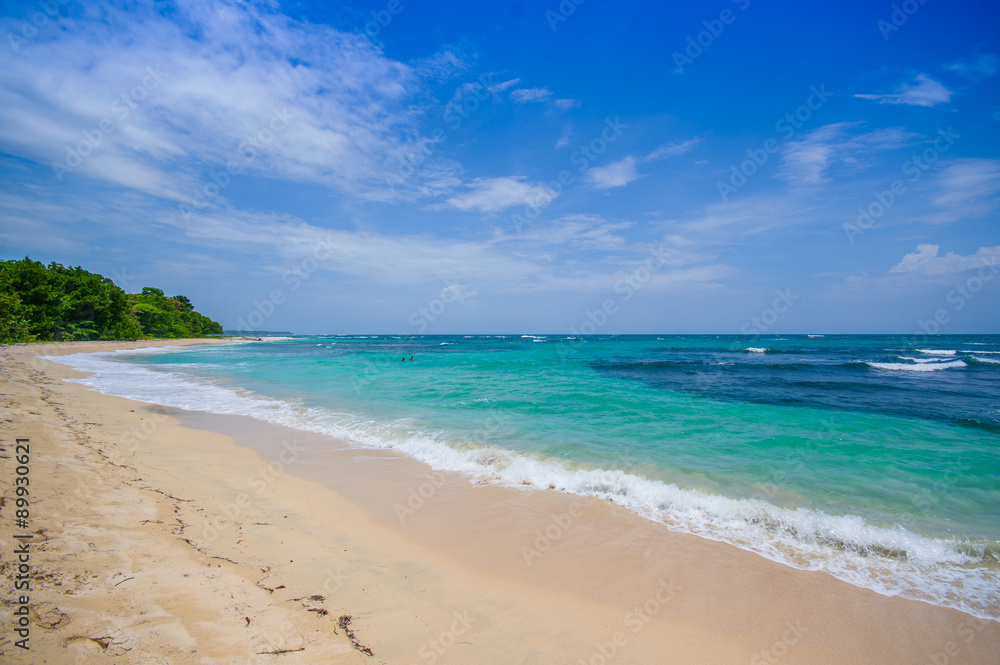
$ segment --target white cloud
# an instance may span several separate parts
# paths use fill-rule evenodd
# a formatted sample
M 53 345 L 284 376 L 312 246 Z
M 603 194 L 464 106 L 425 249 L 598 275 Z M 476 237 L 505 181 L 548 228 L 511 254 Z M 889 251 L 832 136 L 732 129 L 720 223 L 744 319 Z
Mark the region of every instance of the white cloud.
M 511 87 L 520 83 L 521 78 L 514 78 L 488 87 L 489 92 L 494 94 L 498 94 L 506 90 Z
M 856 94 L 855 97 L 876 101 L 881 104 L 903 104 L 930 107 L 940 103 L 946 103 L 950 100 L 952 92 L 939 82 L 923 74 L 917 74 L 914 84 L 904 83 L 897 87 L 893 93 L 887 94 Z
M 619 233 L 632 227 L 633 222 L 610 222 L 600 215 L 592 214 L 574 214 L 564 216 L 547 225 L 533 225 L 520 233 L 507 235 L 498 233 L 495 238 L 496 242 L 511 241 L 542 246 L 569 245 L 590 249 L 610 249 L 626 247 L 626 239 Z
M 471 96 L 477 97 L 472 108 L 477 108 L 482 102 L 484 89 L 491 95 L 497 95 L 520 83 L 520 78 L 511 79 L 497 83 L 492 83 L 493 73 L 481 77 L 476 81 L 466 82 L 457 88 L 453 96 L 444 109 L 443 116 L 446 120 L 456 113 L 464 117 L 468 116 L 468 111 L 462 111 L 462 103 Z
M 555 149 L 560 149 L 565 147 L 569 145 L 574 134 L 573 129 L 571 125 L 567 125 L 564 129 L 562 134 L 555 144 Z
M 583 103 L 579 100 L 564 98 L 560 99 L 556 99 L 553 103 L 555 107 L 561 110 L 566 110 L 578 107 Z
M 644 157 L 642 161 L 655 161 L 663 159 L 682 155 L 688 152 L 702 142 L 702 138 L 698 137 L 684 141 L 676 142 L 662 146 L 656 149 Z
M 727 202 L 718 202 L 709 206 L 697 216 L 681 222 L 679 226 L 708 244 L 716 244 L 730 241 L 735 238 L 761 234 L 777 228 L 829 223 L 837 218 L 820 207 L 813 198 L 794 193 L 781 195 L 758 195 L 746 197 L 738 201 L 733 199 Z
M 541 184 L 527 183 L 525 176 L 508 176 L 495 178 L 477 178 L 466 185 L 467 190 L 450 198 L 445 202 L 448 206 L 465 211 L 477 210 L 486 213 L 497 213 L 511 206 L 530 205 L 546 205 L 559 195 Z
M 467 71 L 470 66 L 464 57 L 451 48 L 446 48 L 428 57 L 420 58 L 412 63 L 413 70 L 422 78 L 441 80 L 446 80 Z
M 584 179 L 597 189 L 609 189 L 627 185 L 640 177 L 636 169 L 636 158 L 629 156 L 617 162 L 601 167 L 593 167 L 587 171 Z
M 528 280 L 537 270 L 537 266 L 521 258 L 497 251 L 492 242 L 434 237 L 425 235 L 388 235 L 375 232 L 321 227 L 309 224 L 294 216 L 259 213 L 226 209 L 196 215 L 189 221 L 174 213 L 163 213 L 157 222 L 181 229 L 185 237 L 201 247 L 212 246 L 255 257 L 256 263 L 272 266 L 273 271 L 282 272 L 289 261 L 300 261 L 305 257 L 316 257 L 319 270 L 389 285 L 414 284 L 458 278 L 475 281 Z
M 786 180 L 795 184 L 822 184 L 830 181 L 828 171 L 836 167 L 855 169 L 865 166 L 876 152 L 905 146 L 914 136 L 900 129 L 888 128 L 852 136 L 850 131 L 860 126 L 860 123 L 839 122 L 821 127 L 804 136 L 800 141 L 788 142 L 781 153 L 783 162 L 779 174 Z
M 973 62 L 958 62 L 947 67 L 948 70 L 953 71 L 963 76 L 976 80 L 993 75 L 997 73 L 1000 61 L 995 54 L 983 54 L 978 59 Z
M 513 90 L 510 95 L 514 102 L 519 103 L 528 103 L 545 101 L 551 97 L 552 92 L 547 88 L 522 88 Z
M 943 256 L 939 256 L 939 246 L 932 244 L 920 244 L 915 252 L 906 254 L 899 264 L 890 269 L 890 273 L 930 276 L 957 273 L 979 268 L 986 265 L 995 265 L 1000 264 L 1000 246 L 988 247 L 982 247 L 974 255 L 963 256 L 950 252 Z
M 31 57 L 12 58 L 0 72 L 0 140 L 9 151 L 44 164 L 64 162 L 68 148 L 87 150 L 85 135 L 99 137 L 70 177 L 87 176 L 176 201 L 188 199 L 228 163 L 237 163 L 241 172 L 270 178 L 320 183 L 366 200 L 410 196 L 424 188 L 424 168 L 440 160 L 425 155 L 430 141 L 417 131 L 418 104 L 424 85 L 420 73 L 435 77 L 447 76 L 465 67 L 457 55 L 447 50 L 412 66 L 391 60 L 365 40 L 323 26 L 301 23 L 260 5 L 221 8 L 188 1 L 166 18 L 152 6 L 130 5 L 128 11 L 110 7 L 63 20 L 65 29 L 41 31 L 31 45 Z M 385 179 L 420 154 L 424 156 L 416 173 L 392 190 Z M 287 115 L 288 123 L 275 132 L 274 115 Z
M 677 142 L 662 146 L 642 157 L 628 156 L 614 163 L 604 166 L 591 168 L 583 178 L 595 189 L 610 189 L 627 185 L 643 176 L 637 170 L 637 164 L 651 162 L 681 155 L 693 149 L 703 139 L 696 138 L 681 142 Z
M 962 219 L 982 217 L 991 213 L 1000 205 L 1000 159 L 965 159 L 953 160 L 942 168 L 935 184 L 937 193 L 930 202 L 939 209 L 928 217 L 928 221 L 940 223 L 954 222 Z

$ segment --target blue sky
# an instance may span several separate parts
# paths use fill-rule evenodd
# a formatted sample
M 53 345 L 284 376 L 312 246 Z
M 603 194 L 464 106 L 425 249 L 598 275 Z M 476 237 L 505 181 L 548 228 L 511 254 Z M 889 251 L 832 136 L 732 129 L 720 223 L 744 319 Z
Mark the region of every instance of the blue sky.
M 848 2 L 808 5 L 753 0 L 671 3 L 556 0 L 484 3 L 411 0 L 341 3 L 138 2 L 115 3 L 3 2 L 0 68 L 0 257 L 56 261 L 103 273 L 131 293 L 149 285 L 190 297 L 198 309 L 225 325 L 307 333 L 814 333 L 1000 333 L 1000 4 L 977 2 Z

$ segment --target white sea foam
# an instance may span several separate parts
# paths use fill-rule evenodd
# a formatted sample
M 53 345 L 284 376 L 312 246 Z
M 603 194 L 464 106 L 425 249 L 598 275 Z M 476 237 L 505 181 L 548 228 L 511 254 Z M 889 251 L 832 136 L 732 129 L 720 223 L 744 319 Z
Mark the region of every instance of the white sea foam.
M 810 338 L 821 338 L 826 336 L 822 334 L 810 334 L 806 336 Z
M 616 469 L 587 468 L 560 460 L 483 445 L 448 433 L 429 431 L 410 420 L 379 422 L 322 408 L 306 408 L 293 401 L 266 398 L 252 392 L 133 363 L 113 361 L 117 352 L 60 356 L 45 358 L 93 374 L 83 379 L 71 379 L 106 393 L 177 408 L 250 416 L 268 422 L 354 441 L 364 446 L 396 449 L 438 470 L 458 472 L 477 482 L 490 482 L 518 488 L 550 489 L 609 500 L 674 530 L 736 545 L 772 560 L 800 569 L 822 570 L 845 581 L 888 595 L 900 595 L 958 609 L 982 618 L 1000 620 L 1000 609 L 993 598 L 1000 583 L 1000 572 L 981 565 L 986 545 L 919 535 L 899 525 L 889 528 L 874 525 L 855 515 L 830 515 L 818 510 L 782 508 L 761 500 L 737 499 L 690 490 Z
M 767 348 L 753 347 L 748 347 L 746 350 L 751 353 L 765 353 L 769 350 Z
M 953 356 L 957 354 L 957 350 L 947 350 L 925 349 L 917 349 L 918 352 L 923 353 L 930 355 L 945 356 Z
M 930 358 L 921 358 L 902 356 L 898 357 L 903 360 L 908 360 L 913 362 L 922 364 L 927 363 L 939 363 L 948 362 L 943 358 L 934 357 Z
M 926 372 L 942 370 L 952 368 L 966 367 L 967 365 L 963 360 L 955 360 L 948 362 L 924 363 L 913 364 L 905 363 L 895 363 L 867 362 L 865 363 L 873 368 L 894 371 L 907 371 Z
M 972 356 L 976 361 L 984 363 L 993 364 L 1000 364 L 1000 360 L 988 358 L 984 358 Z

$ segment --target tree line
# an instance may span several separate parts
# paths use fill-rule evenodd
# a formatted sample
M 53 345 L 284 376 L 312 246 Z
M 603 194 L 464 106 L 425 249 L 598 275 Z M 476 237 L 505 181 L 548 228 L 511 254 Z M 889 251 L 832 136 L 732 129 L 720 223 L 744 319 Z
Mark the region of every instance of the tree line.
M 0 261 L 0 344 L 43 341 L 132 340 L 151 338 L 195 338 L 222 334 L 222 325 L 196 311 L 188 298 L 182 295 L 167 297 L 160 288 L 144 287 L 141 293 L 128 294 L 107 278 L 78 267 L 67 267 L 55 262 L 45 265 L 26 257 L 20 260 Z

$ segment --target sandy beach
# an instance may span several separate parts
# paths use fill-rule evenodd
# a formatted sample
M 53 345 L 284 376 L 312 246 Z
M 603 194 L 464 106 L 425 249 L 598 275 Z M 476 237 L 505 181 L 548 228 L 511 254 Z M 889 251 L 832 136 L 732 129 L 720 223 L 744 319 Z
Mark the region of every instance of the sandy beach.
M 607 502 L 562 494 L 472 485 L 459 475 L 438 473 L 408 458 L 245 418 L 179 411 L 100 394 L 64 380 L 80 374 L 36 356 L 153 346 L 145 342 L 0 346 L 0 452 L 4 459 L 0 476 L 0 586 L 0 660 L 15 663 L 589 663 L 790 663 L 993 663 L 1000 652 L 1000 624 L 913 600 L 881 596 L 821 573 L 795 570 L 728 545 L 670 531 Z M 30 514 L 26 530 L 15 526 L 16 438 L 30 442 Z M 17 548 L 28 542 L 30 590 L 17 590 Z M 17 647 L 20 595 L 27 595 L 29 650 Z

